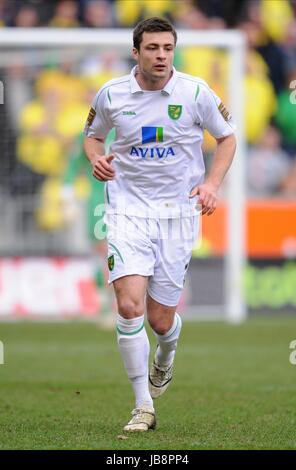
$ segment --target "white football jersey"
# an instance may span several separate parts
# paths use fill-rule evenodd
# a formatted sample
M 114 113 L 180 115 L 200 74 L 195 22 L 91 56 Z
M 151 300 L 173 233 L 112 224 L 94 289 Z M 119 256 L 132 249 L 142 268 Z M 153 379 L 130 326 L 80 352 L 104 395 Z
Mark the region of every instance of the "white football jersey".
M 98 92 L 93 102 L 84 131 L 86 136 L 103 139 L 114 126 L 117 135 L 108 152 L 115 157 L 112 164 L 116 174 L 114 179 L 106 183 L 106 203 L 113 212 L 147 217 L 147 211 L 150 217 L 154 215 L 182 216 L 186 207 L 191 215 L 197 202 L 188 198 L 192 188 L 204 181 L 205 167 L 201 148 L 205 127 L 215 138 L 224 137 L 233 133 L 235 128 L 232 119 L 222 102 L 203 80 L 174 70 L 171 78 L 162 90 L 154 91 L 142 90 L 135 77 L 137 66 L 135 66 L 130 74 L 107 82 Z

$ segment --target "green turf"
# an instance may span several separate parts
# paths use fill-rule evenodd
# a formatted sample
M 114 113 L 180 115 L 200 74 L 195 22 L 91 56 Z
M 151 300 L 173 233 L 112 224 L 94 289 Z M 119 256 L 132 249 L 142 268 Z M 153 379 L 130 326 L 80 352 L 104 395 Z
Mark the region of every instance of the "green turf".
M 0 366 L 0 449 L 181 449 L 296 449 L 296 366 L 289 363 L 289 344 L 296 336 L 296 318 L 251 319 L 242 326 L 231 326 L 221 323 L 184 323 L 176 359 L 174 380 L 166 394 L 155 403 L 158 422 L 157 430 L 138 435 L 133 435 L 124 440 L 118 438 L 133 406 L 132 392 L 125 375 L 117 348 L 114 332 L 102 332 L 95 325 L 81 323 L 59 324 L 0 324 L 0 338 L 5 346 L 5 364 Z M 151 341 L 154 350 L 155 340 L 151 335 Z

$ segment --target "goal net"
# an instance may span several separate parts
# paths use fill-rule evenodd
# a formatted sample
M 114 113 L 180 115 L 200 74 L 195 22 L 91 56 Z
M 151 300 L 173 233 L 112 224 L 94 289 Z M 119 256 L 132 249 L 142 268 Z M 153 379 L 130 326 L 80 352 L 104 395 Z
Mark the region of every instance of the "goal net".
M 133 65 L 131 58 L 132 32 L 128 30 L 98 30 L 27 29 L 1 28 L 0 33 L 0 134 L 1 167 L 0 172 L 0 215 L 1 219 L 0 254 L 2 260 L 18 257 L 80 257 L 88 261 L 94 257 L 87 231 L 86 201 L 90 190 L 84 170 L 78 171 L 78 164 L 69 170 L 69 160 L 76 151 L 92 97 L 107 80 L 128 73 Z M 245 260 L 245 144 L 243 118 L 244 107 L 243 76 L 245 47 L 243 35 L 236 31 L 178 31 L 175 65 L 178 70 L 204 78 L 228 106 L 237 126 L 237 145 L 236 158 L 221 190 L 219 206 L 215 215 L 203 217 L 200 231 L 191 262 L 180 308 L 186 319 L 211 319 L 224 318 L 232 322 L 241 322 L 246 316 L 242 279 Z M 206 134 L 204 146 L 206 168 L 210 164 L 215 142 Z M 71 181 L 71 191 L 65 181 L 66 171 L 75 173 Z

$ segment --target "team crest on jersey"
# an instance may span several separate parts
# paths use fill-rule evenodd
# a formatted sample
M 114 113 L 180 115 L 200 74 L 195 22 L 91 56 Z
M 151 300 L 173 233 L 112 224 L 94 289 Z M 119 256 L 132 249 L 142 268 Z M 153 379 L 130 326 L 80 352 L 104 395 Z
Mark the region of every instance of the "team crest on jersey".
M 114 268 L 114 255 L 112 255 L 108 257 L 108 267 L 111 272 Z
M 95 117 L 96 113 L 95 109 L 91 107 L 87 118 L 87 122 L 88 126 L 92 126 L 90 125 L 92 124 Z
M 230 113 L 227 110 L 224 104 L 223 105 L 222 101 L 218 107 L 219 110 L 223 117 L 225 121 L 229 121 L 229 120 L 231 117 Z
M 171 119 L 175 120 L 179 119 L 182 113 L 182 105 L 168 105 L 168 114 Z

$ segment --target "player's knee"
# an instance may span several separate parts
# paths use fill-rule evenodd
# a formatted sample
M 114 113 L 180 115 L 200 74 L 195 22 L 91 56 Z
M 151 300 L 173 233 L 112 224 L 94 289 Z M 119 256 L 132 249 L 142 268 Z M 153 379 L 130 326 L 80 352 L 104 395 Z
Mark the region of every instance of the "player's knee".
M 118 307 L 119 313 L 122 317 L 127 319 L 134 318 L 140 316 L 144 314 L 144 306 L 143 302 L 132 299 L 128 297 L 122 297 L 118 302 Z
M 162 335 L 166 334 L 169 329 L 170 329 L 170 326 L 166 320 L 160 319 L 149 319 L 149 323 L 151 327 L 156 334 Z

